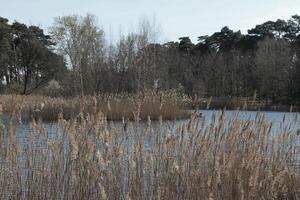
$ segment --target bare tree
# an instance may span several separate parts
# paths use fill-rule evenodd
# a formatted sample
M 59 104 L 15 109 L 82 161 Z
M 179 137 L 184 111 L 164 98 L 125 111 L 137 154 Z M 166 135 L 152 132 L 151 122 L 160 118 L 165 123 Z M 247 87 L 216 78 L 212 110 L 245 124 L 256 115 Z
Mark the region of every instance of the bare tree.
M 104 31 L 98 27 L 96 17 L 93 15 L 87 14 L 84 18 L 76 15 L 65 16 L 56 18 L 54 23 L 52 27 L 50 28 L 50 32 L 54 39 L 57 44 L 57 48 L 58 52 L 65 56 L 67 61 L 68 61 L 72 70 L 79 73 L 80 79 L 81 95 L 84 95 L 84 89 L 88 90 L 87 93 L 93 90 L 93 85 L 96 85 L 97 79 L 98 78 L 92 75 L 95 75 L 100 64 L 104 59 L 105 52 L 104 51 L 105 44 L 104 35 Z M 94 84 L 91 85 L 92 82 L 91 79 L 93 80 Z
M 157 79 L 156 68 L 156 45 L 155 45 L 159 40 L 159 36 L 161 32 L 160 26 L 157 24 L 155 16 L 154 16 L 152 21 L 150 21 L 148 17 L 144 16 L 140 21 L 139 23 L 138 32 L 138 47 L 139 51 L 138 66 L 138 91 L 140 92 L 142 88 L 146 87 L 145 86 L 150 84 L 150 85 L 154 84 Z M 148 45 L 151 44 L 153 45 Z

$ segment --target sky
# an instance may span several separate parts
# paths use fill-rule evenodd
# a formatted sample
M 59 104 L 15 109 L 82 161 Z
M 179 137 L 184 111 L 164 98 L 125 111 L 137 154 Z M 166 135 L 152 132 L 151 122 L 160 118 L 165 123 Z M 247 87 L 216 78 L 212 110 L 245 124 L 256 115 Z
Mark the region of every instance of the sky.
M 259 24 L 269 20 L 284 19 L 289 19 L 292 15 L 296 14 L 300 15 L 300 0 L 84 0 L 0 0 L 0 16 L 7 18 L 12 22 L 15 20 L 30 25 L 37 25 L 45 29 L 51 26 L 55 17 L 73 14 L 84 15 L 88 13 L 93 14 L 98 18 L 98 23 L 112 39 L 116 39 L 120 33 L 128 33 L 135 29 L 140 19 L 146 16 L 151 20 L 155 18 L 156 23 L 160 26 L 160 41 L 176 41 L 179 37 L 188 36 L 195 42 L 200 35 L 209 35 L 220 30 L 223 26 L 228 26 L 235 31 L 240 30 L 244 33 L 249 29 Z

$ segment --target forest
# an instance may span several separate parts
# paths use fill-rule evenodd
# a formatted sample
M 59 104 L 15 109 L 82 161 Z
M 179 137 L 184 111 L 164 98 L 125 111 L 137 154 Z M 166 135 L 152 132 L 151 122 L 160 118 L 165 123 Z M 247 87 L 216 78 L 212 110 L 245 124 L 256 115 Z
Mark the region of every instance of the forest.
M 141 93 L 150 88 L 158 91 L 175 90 L 194 98 L 230 98 L 255 97 L 259 101 L 285 105 L 297 105 L 300 99 L 300 15 L 295 15 L 288 20 L 268 21 L 249 29 L 247 34 L 243 34 L 239 31 L 232 30 L 226 26 L 211 35 L 198 36 L 198 43 L 193 43 L 188 36 L 179 37 L 178 41 L 162 42 L 158 40 L 159 35 L 157 27 L 147 19 L 140 20 L 138 30 L 130 33 L 121 35 L 118 41 L 107 41 L 105 31 L 98 25 L 97 18 L 90 13 L 84 16 L 74 15 L 64 16 L 55 18 L 53 23 L 49 30 L 44 30 L 37 26 L 29 26 L 20 22 L 10 22 L 4 18 L 0 18 L 0 90 L 2 94 L 39 94 L 53 96 L 71 97 L 83 95 L 112 94 L 136 94 Z

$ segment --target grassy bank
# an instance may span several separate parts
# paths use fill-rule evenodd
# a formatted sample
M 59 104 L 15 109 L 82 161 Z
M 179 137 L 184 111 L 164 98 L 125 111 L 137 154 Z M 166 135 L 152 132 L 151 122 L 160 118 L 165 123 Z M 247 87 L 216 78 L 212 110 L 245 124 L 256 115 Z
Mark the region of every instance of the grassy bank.
M 12 95 L 0 95 L 0 102 L 2 105 L 4 114 L 13 114 L 11 112 L 13 109 L 18 120 L 27 122 L 33 119 L 39 119 L 50 122 L 58 120 L 60 114 L 66 120 L 79 118 L 81 113 L 84 117 L 101 114 L 109 120 L 127 120 L 132 121 L 147 120 L 149 116 L 153 120 L 160 120 L 161 117 L 164 120 L 185 119 L 189 118 L 190 114 L 186 109 L 216 109 L 247 110 L 256 111 L 260 110 L 275 111 L 300 111 L 298 106 L 273 105 L 266 103 L 260 103 L 256 101 L 251 101 L 247 98 L 211 98 L 193 99 L 187 96 L 179 94 L 173 91 L 157 92 L 149 91 L 140 95 L 131 95 L 125 94 L 121 95 L 115 94 L 108 95 L 88 96 L 73 98 L 57 98 L 35 95 L 30 96 Z
M 0 144 L 0 199 L 105 199 L 209 199 L 224 200 L 241 199 L 297 199 L 297 193 L 300 188 L 299 176 L 295 173 L 292 163 L 298 149 L 295 143 L 299 138 L 292 127 L 300 121 L 296 116 L 293 123 L 276 130 L 275 138 L 271 133 L 271 124 L 265 121 L 263 116 L 258 115 L 255 121 L 241 121 L 237 116 L 227 123 L 224 115 L 213 115 L 209 125 L 192 117 L 188 123 L 178 127 L 166 126 L 154 127 L 149 118 L 146 129 L 141 128 L 138 122 L 125 122 L 120 127 L 108 122 L 102 114 L 86 116 L 81 115 L 81 119 L 73 118 L 67 121 L 61 116 L 57 122 L 57 126 L 54 132 L 50 133 L 42 124 L 32 120 L 32 130 L 28 129 L 23 138 L 18 137 L 16 130 L 17 126 L 10 122 L 6 124 L 1 124 Z
M 9 113 L 12 110 L 16 110 L 18 118 L 22 120 L 41 119 L 44 121 L 56 121 L 60 113 L 63 117 L 63 118 L 68 120 L 71 119 L 78 118 L 80 113 L 86 117 L 88 115 L 93 115 L 101 113 L 109 120 L 147 120 L 148 116 L 153 120 L 157 120 L 160 118 L 167 120 L 181 119 L 189 117 L 189 113 L 181 109 L 181 100 L 176 93 L 172 92 L 156 93 L 148 92 L 142 95 L 112 95 L 88 96 L 69 99 L 63 98 L 54 98 L 43 96 L 20 96 L 4 95 L 0 96 L 0 101 L 2 104 L 5 113 Z

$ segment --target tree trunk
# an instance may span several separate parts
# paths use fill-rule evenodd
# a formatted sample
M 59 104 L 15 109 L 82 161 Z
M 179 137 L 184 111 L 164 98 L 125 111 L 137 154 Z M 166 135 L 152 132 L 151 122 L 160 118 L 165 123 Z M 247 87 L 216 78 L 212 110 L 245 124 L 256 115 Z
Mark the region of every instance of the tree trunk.
M 24 84 L 24 86 L 23 93 L 21 94 L 26 95 L 27 86 L 28 82 L 28 73 L 29 72 L 25 71 Z

